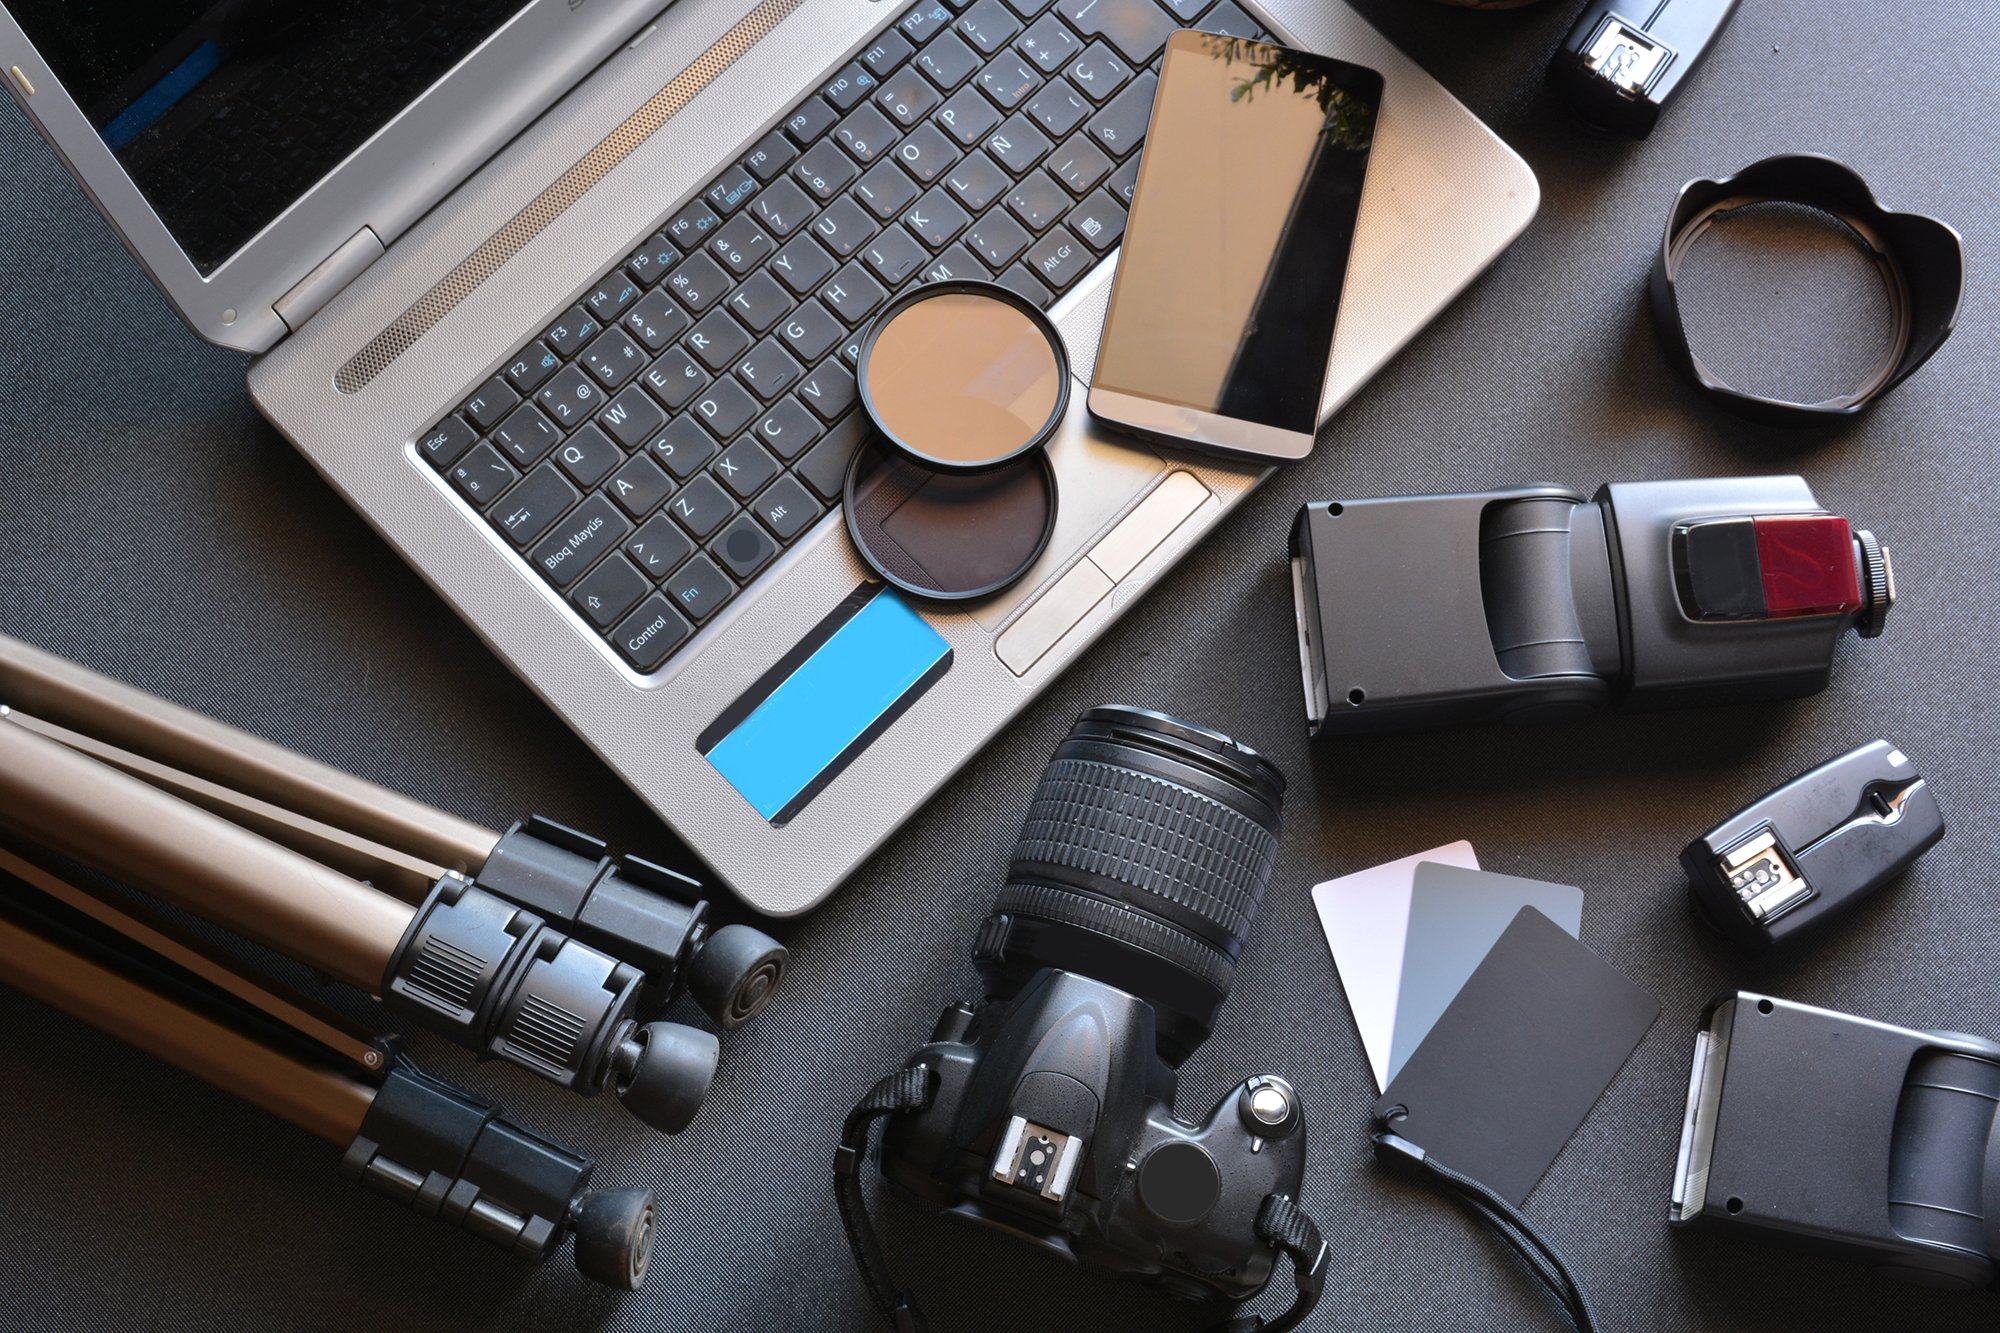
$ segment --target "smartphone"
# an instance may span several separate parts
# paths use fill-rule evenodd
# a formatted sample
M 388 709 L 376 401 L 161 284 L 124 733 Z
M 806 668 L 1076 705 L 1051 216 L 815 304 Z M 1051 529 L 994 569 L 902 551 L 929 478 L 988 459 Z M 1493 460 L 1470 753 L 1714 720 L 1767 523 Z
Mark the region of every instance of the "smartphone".
M 1383 83 L 1379 72 L 1340 60 L 1235 37 L 1182 30 L 1167 43 L 1088 401 L 1093 417 L 1151 440 L 1276 461 L 1303 459 L 1311 450 Z

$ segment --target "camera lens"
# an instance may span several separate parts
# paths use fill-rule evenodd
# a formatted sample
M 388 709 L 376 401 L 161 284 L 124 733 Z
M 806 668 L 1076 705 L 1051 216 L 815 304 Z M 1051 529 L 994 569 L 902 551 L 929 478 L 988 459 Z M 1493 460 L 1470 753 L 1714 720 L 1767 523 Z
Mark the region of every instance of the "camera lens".
M 1174 1066 L 1205 1041 L 1233 981 L 1236 963 L 1275 863 L 1284 780 L 1270 761 L 1221 734 L 1152 711 L 1110 706 L 1086 713 L 1055 753 L 1031 800 L 1005 883 L 973 949 L 993 999 L 1006 999 L 1043 967 L 1075 972 L 1135 995 L 1154 1007 L 1160 1055 Z

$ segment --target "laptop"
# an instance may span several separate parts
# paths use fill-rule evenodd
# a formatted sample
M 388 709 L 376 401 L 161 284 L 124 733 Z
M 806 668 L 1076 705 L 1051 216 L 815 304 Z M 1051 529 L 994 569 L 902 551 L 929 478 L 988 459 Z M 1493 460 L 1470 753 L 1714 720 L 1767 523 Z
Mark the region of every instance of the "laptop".
M 786 916 L 816 904 L 1259 483 L 1260 469 L 1161 452 L 1094 428 L 1082 407 L 1162 45 L 1177 26 L 1279 40 L 1377 68 L 1387 81 L 1322 408 L 1329 415 L 1497 256 L 1533 217 L 1539 190 L 1526 164 L 1435 82 L 1338 0 L 676 0 L 149 0 L 146 4 L 3 0 L 0 76 L 195 333 L 255 355 L 247 381 L 258 407 L 492 647 L 755 909 Z M 869 313 L 910 282 L 969 277 L 1002 280 L 1050 311 L 1080 384 L 1051 450 L 1062 502 L 1046 553 L 1020 583 L 977 604 L 930 604 L 880 585 L 852 552 L 839 514 L 842 473 L 861 436 L 851 360 Z

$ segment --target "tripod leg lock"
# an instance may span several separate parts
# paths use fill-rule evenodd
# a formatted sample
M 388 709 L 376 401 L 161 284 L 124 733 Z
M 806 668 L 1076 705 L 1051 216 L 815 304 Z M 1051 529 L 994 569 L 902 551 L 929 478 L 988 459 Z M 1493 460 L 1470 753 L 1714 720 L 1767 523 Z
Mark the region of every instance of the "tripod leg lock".
M 614 1050 L 629 1036 L 643 976 L 638 970 L 551 928 L 537 914 L 483 890 L 458 875 L 442 877 L 414 917 L 388 966 L 380 992 L 387 1007 L 447 1036 L 484 1058 L 501 1058 L 571 1090 L 593 1094 L 603 1086 Z
M 651 1226 L 607 1226 L 595 1217 L 601 1213 L 623 1223 L 626 1212 L 650 1219 L 650 1191 L 588 1192 L 592 1164 L 503 1119 L 494 1108 L 404 1066 L 391 1068 L 343 1159 L 342 1172 L 382 1194 L 537 1263 L 549 1257 L 576 1221 L 592 1238 L 589 1255 L 580 1244 L 577 1262 L 586 1275 L 614 1286 L 634 1287 L 643 1276 Z

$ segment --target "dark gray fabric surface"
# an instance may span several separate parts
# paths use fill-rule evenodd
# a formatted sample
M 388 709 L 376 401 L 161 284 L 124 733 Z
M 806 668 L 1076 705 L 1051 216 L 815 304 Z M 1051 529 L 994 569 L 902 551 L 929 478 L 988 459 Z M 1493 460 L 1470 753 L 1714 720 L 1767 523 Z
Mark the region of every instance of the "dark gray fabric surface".
M 711 1102 L 689 1134 L 658 1138 L 605 1102 L 581 1103 L 419 1042 L 435 1067 L 600 1158 L 602 1179 L 658 1188 L 664 1225 L 647 1289 L 621 1300 L 554 1264 L 536 1273 L 364 1193 L 340 1178 L 333 1149 L 0 987 L 0 1327 L 861 1329 L 872 1318 L 844 1251 L 826 1167 L 840 1113 L 927 1033 L 940 1006 L 977 988 L 967 953 L 1040 765 L 1079 710 L 1112 699 L 1159 707 L 1235 733 L 1274 756 L 1292 782 L 1281 864 L 1215 1039 L 1185 1067 L 1182 1111 L 1195 1114 L 1247 1072 L 1283 1072 L 1308 1098 L 1313 1142 L 1306 1199 L 1337 1251 L 1316 1330 L 1557 1328 L 1555 1311 L 1501 1245 L 1446 1202 L 1381 1178 L 1364 1147 L 1372 1086 L 1305 890 L 1317 880 L 1466 836 L 1489 868 L 1584 887 L 1583 939 L 1664 1002 L 1663 1016 L 1527 1206 L 1579 1268 L 1610 1330 L 1990 1328 L 1996 1297 L 1929 1295 L 1783 1250 L 1667 1231 L 1664 1216 L 1695 1016 L 1706 997 L 1739 984 L 1898 1022 L 2000 1035 L 1993 906 L 2000 559 L 1992 513 L 1996 210 L 1992 29 L 1977 6 L 1750 3 L 1686 97 L 1643 145 L 1582 132 L 1541 88 L 1541 68 L 1574 5 L 1474 14 L 1403 0 L 1372 0 L 1370 15 L 1527 156 L 1546 189 L 1541 218 L 1502 261 L 1343 412 L 1314 455 L 1256 496 L 820 911 L 779 927 L 798 963 L 768 1015 L 732 1039 Z M 13 106 L 0 110 L 0 276 L 9 300 L 0 389 L 0 630 L 491 824 L 534 809 L 645 848 L 671 846 L 654 820 L 256 415 L 241 390 L 242 361 L 186 334 Z M 1826 695 L 1780 706 L 1592 722 L 1555 733 L 1475 732 L 1307 747 L 1300 712 L 1282 537 L 1303 500 L 1552 480 L 1564 482 L 1803 470 L 1824 501 L 1892 542 L 1905 597 L 1881 640 L 1844 643 Z M 1724 417 L 1669 370 L 1641 304 L 1641 286 L 1672 193 L 1685 180 L 1801 148 L 1858 166 L 1888 204 L 1941 215 L 1965 233 L 1971 278 L 1958 333 L 1924 370 L 1850 430 L 1784 435 Z M 1904 745 L 1935 780 L 1952 831 L 1903 884 L 1803 954 L 1743 967 L 1690 925 L 1674 858 L 1684 841 L 1779 780 L 1878 734 Z M 942 1330 L 1203 1328 L 1216 1314 L 1083 1277 L 1020 1247 L 889 1211 L 887 1240 Z

